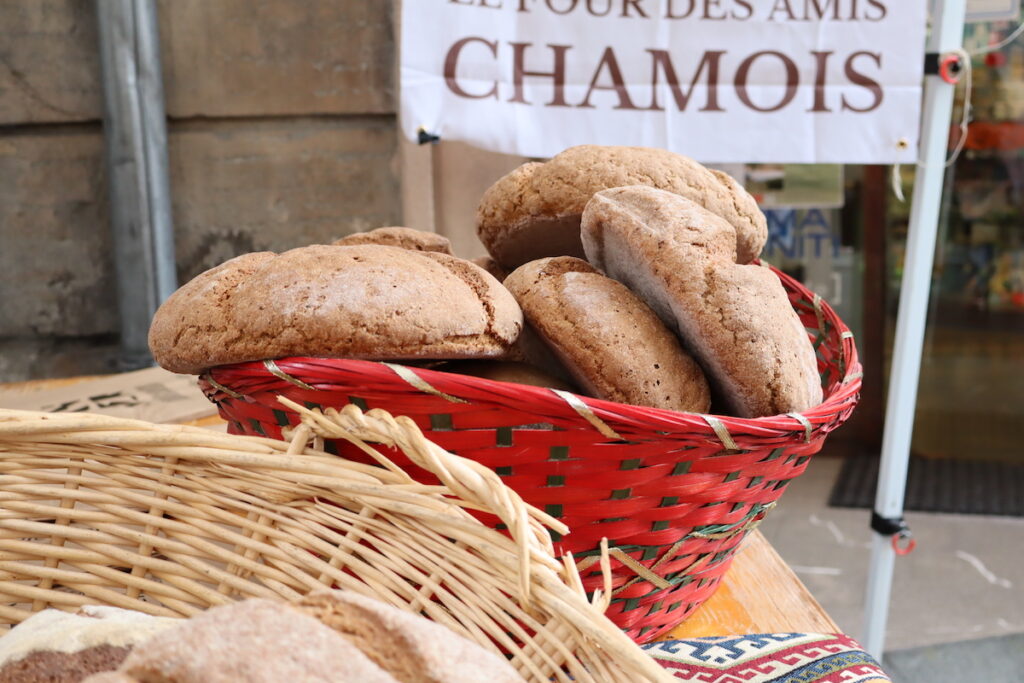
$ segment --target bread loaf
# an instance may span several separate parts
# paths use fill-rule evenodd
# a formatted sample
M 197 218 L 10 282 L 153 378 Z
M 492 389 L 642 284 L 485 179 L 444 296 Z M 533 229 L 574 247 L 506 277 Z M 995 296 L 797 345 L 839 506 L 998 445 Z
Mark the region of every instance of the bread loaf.
M 367 244 L 374 244 L 398 247 L 415 251 L 423 251 L 441 253 L 452 255 L 451 245 L 449 240 L 445 237 L 436 233 L 417 230 L 398 226 L 378 228 L 370 231 L 351 234 L 332 243 L 337 246 L 349 246 Z
M 534 386 L 551 388 L 578 393 L 579 389 L 559 378 L 533 365 L 524 362 L 508 361 L 476 360 L 449 361 L 435 369 L 446 372 L 467 375 L 490 380 Z
M 447 255 L 378 245 L 340 246 L 314 245 L 276 255 L 265 251 L 238 257 L 196 277 L 176 292 L 156 311 L 148 339 L 155 360 L 166 369 L 182 373 L 198 373 L 217 365 L 288 356 L 311 356 L 371 359 L 501 358 L 511 350 L 523 325 L 521 311 L 512 296 L 490 275 L 470 262 Z
M 678 333 L 720 391 L 733 414 L 748 418 L 805 410 L 821 402 L 822 391 L 814 349 L 778 278 L 769 270 L 757 265 L 743 265 L 735 263 L 736 235 L 733 225 L 687 198 L 643 185 L 599 191 L 587 205 L 582 218 L 583 244 L 590 262 L 640 295 L 669 327 Z
M 758 256 L 767 239 L 767 224 L 754 199 L 728 175 L 708 169 L 687 157 L 664 150 L 651 148 L 584 145 L 567 149 L 547 162 L 530 162 L 514 170 L 499 180 L 486 191 L 479 204 L 477 214 L 478 235 L 489 252 L 502 267 L 511 270 L 531 260 L 552 256 L 584 256 L 580 238 L 580 218 L 586 204 L 595 193 L 605 189 L 631 185 L 646 185 L 679 194 L 696 202 L 732 225 L 736 230 L 739 263 L 747 263 Z
M 160 618 L 118 608 L 85 606 L 73 614 L 50 608 L 34 614 L 0 638 L 0 683 L 77 683 L 93 673 L 116 669 L 133 647 L 157 633 L 179 623 L 174 619 Z
M 505 284 L 517 299 L 531 328 L 546 342 L 581 387 L 595 397 L 631 404 L 690 412 L 707 412 L 710 402 L 708 385 L 699 366 L 682 348 L 673 334 L 643 301 L 621 284 L 599 273 L 584 261 L 570 257 L 538 259 L 520 267 L 506 278 Z
M 313 592 L 297 601 L 296 607 L 333 629 L 402 683 L 524 683 L 522 679 L 505 659 L 440 625 L 415 615 L 350 591 L 325 591 Z
M 279 683 L 283 682 L 362 683 L 396 683 L 395 679 L 373 663 L 356 647 L 314 618 L 284 603 L 262 599 L 250 599 L 242 602 L 214 608 L 180 623 L 177 627 L 158 634 L 135 648 L 122 663 L 117 672 L 126 681 L 173 683 Z

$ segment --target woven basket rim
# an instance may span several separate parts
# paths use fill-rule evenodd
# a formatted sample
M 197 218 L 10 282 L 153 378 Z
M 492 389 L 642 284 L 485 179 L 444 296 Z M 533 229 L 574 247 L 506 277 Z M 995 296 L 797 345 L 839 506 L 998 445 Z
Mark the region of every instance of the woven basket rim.
M 425 437 L 412 421 L 377 409 L 365 413 L 350 405 L 340 412 L 307 411 L 291 442 L 93 414 L 60 414 L 0 409 L 0 463 L 12 482 L 2 493 L 6 510 L 0 521 L 0 544 L 15 548 L 14 564 L 0 579 L 0 612 L 0 624 L 24 613 L 13 604 L 72 609 L 83 604 L 109 604 L 154 614 L 169 610 L 184 614 L 181 604 L 212 606 L 220 600 L 276 594 L 340 581 L 338 565 L 398 606 L 411 602 L 422 609 L 424 591 L 395 590 L 392 584 L 360 575 L 350 545 L 333 545 L 331 557 L 323 557 L 325 532 L 314 537 L 312 526 L 300 527 L 318 546 L 289 531 L 319 505 L 344 504 L 350 519 L 363 519 L 404 529 L 401 517 L 428 522 L 438 535 L 461 539 L 462 548 L 503 576 L 502 589 L 541 622 L 512 653 L 535 663 L 519 672 L 536 671 L 557 661 L 588 680 L 670 680 L 670 676 L 600 614 L 608 602 L 599 595 L 588 601 L 571 558 L 556 558 L 537 533 L 536 518 L 544 517 L 481 465 L 446 451 Z M 417 484 L 395 467 L 366 468 L 307 445 L 322 434 L 358 443 L 394 444 L 445 480 L 441 487 Z M 524 525 L 517 538 L 507 538 L 466 514 L 466 507 L 522 518 Z M 461 600 L 458 579 L 445 589 L 476 613 L 483 599 Z M 407 578 L 391 553 L 383 553 L 384 572 Z M 342 517 L 315 523 L 338 536 Z M 196 569 L 200 558 L 228 565 L 209 572 Z M 422 581 L 426 568 L 408 575 Z M 174 562 L 182 568 L 178 574 L 166 567 Z M 248 555 L 262 544 L 264 555 Z M 82 558 L 103 555 L 105 562 Z M 157 583 L 167 591 L 153 595 Z
M 267 381 L 285 381 L 301 388 L 329 391 L 330 379 L 323 374 L 340 369 L 365 373 L 368 380 L 399 383 L 409 382 L 398 375 L 395 366 L 407 368 L 439 393 L 451 398 L 471 401 L 480 399 L 506 401 L 529 412 L 578 419 L 588 411 L 601 421 L 615 427 L 666 432 L 701 431 L 718 435 L 721 425 L 730 434 L 770 438 L 795 432 L 805 433 L 807 442 L 823 427 L 833 427 L 844 411 L 848 411 L 860 393 L 862 372 L 852 332 L 828 304 L 798 281 L 772 266 L 765 265 L 780 278 L 785 288 L 812 303 L 821 321 L 831 328 L 827 336 L 837 341 L 843 373 L 839 380 L 823 387 L 825 394 L 821 403 L 801 412 L 752 418 L 715 414 L 703 414 L 632 405 L 549 389 L 469 376 L 394 362 L 327 357 L 293 356 L 267 361 L 256 360 L 217 366 L 200 375 L 200 383 L 212 402 L 226 395 L 239 398 L 248 393 L 258 393 L 260 385 Z

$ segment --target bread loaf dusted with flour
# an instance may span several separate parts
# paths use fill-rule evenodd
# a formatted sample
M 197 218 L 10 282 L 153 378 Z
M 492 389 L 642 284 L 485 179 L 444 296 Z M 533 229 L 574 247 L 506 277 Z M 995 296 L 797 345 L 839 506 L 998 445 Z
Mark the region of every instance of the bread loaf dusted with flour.
M 822 401 L 822 391 L 814 349 L 778 278 L 766 267 L 736 264 L 736 230 L 730 223 L 694 202 L 676 194 L 642 185 L 599 191 L 587 205 L 582 218 L 582 241 L 590 262 L 637 293 L 683 339 L 721 393 L 732 413 L 741 417 L 756 417 L 806 410 Z
M 483 195 L 477 210 L 477 231 L 481 240 L 499 265 L 510 270 L 537 258 L 563 255 L 584 257 L 580 239 L 580 218 L 587 203 L 596 192 L 620 186 L 645 185 L 679 194 L 698 203 L 733 226 L 737 237 L 737 255 L 739 263 L 748 263 L 758 256 L 767 239 L 767 224 L 754 199 L 734 180 L 726 174 L 708 169 L 690 158 L 664 150 L 651 148 L 584 145 L 567 149 L 546 162 L 529 162 L 496 181 Z
M 197 373 L 217 365 L 290 356 L 319 356 L 365 359 L 483 358 L 504 357 L 513 346 L 522 326 L 522 313 L 512 296 L 491 275 L 469 262 L 449 255 L 377 245 L 339 246 L 315 245 L 277 254 L 264 252 L 242 255 L 202 274 L 179 289 L 158 309 L 150 329 L 149 342 L 156 362 L 172 372 Z
M 572 257 L 538 259 L 520 267 L 506 278 L 505 284 L 517 299 L 529 324 L 551 349 L 581 387 L 595 397 L 631 404 L 690 412 L 707 412 L 710 402 L 708 385 L 699 366 L 681 347 L 677 339 L 647 305 L 620 283 L 601 274 L 586 262 Z
M 155 617 L 137 612 L 110 607 L 84 606 L 76 614 L 49 609 L 34 614 L 0 639 L 0 683 L 77 683 L 94 673 L 116 668 L 134 647 L 165 629 L 172 628 L 179 622 L 175 619 Z
M 451 244 L 447 238 L 440 234 L 404 227 L 393 226 L 378 228 L 370 231 L 354 233 L 339 239 L 331 244 L 338 246 L 349 246 L 369 244 L 374 244 L 398 247 L 415 251 L 421 251 L 441 253 L 452 255 Z

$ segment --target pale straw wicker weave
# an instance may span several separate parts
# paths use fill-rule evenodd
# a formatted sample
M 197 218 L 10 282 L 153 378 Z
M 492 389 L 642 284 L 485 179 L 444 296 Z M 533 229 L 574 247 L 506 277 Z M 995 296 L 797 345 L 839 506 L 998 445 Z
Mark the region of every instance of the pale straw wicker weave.
M 255 596 L 292 599 L 323 585 L 350 589 L 433 619 L 491 650 L 506 653 L 526 680 L 625 682 L 672 679 L 602 614 L 607 598 L 586 599 L 572 560 L 554 558 L 544 523 L 563 533 L 560 523 L 526 504 L 485 467 L 446 452 L 425 438 L 412 421 L 375 410 L 363 415 L 355 406 L 323 415 L 292 405 L 304 415 L 290 442 L 223 434 L 199 428 L 156 424 L 87 414 L 51 414 L 0 410 L 0 623 L 13 624 L 46 607 L 72 610 L 83 604 L 108 604 L 157 615 L 188 616 L 211 606 Z M 370 446 L 371 442 L 393 445 L 439 477 L 443 486 L 419 485 Z M 323 437 L 343 438 L 376 455 L 383 468 L 352 463 L 307 446 Z M 511 539 L 475 520 L 466 508 L 497 514 L 510 529 Z

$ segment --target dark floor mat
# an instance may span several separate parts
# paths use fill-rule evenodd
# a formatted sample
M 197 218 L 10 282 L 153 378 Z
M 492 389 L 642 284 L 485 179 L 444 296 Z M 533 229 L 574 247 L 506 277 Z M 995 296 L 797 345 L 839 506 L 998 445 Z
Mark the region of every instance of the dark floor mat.
M 1024 679 L 1024 633 L 888 652 L 883 656 L 883 668 L 895 683 L 967 683 L 976 681 L 986 683 L 1018 683 Z
M 905 509 L 915 511 L 1010 516 L 1024 516 L 1024 465 L 1007 463 L 912 457 L 909 464 L 905 502 Z M 829 505 L 834 507 L 872 508 L 874 504 L 879 465 L 878 457 L 859 456 L 846 458 L 830 494 Z

